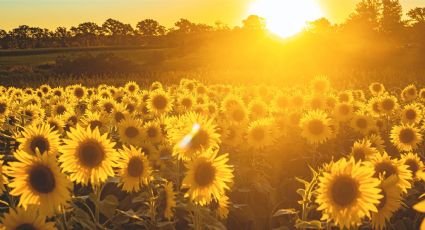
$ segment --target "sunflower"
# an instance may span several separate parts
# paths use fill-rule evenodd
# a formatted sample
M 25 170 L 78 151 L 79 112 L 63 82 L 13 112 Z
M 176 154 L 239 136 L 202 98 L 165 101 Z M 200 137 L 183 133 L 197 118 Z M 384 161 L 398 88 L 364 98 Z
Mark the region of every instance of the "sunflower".
M 41 214 L 49 216 L 53 215 L 61 206 L 66 204 L 71 198 L 70 191 L 72 184 L 64 174 L 62 174 L 56 160 L 56 156 L 46 154 L 40 155 L 38 151 L 35 156 L 19 150 L 14 153 L 14 155 L 17 160 L 16 162 L 10 162 L 6 169 L 6 174 L 11 178 L 11 182 L 7 185 L 11 188 L 10 194 L 14 196 L 20 196 L 19 205 L 25 208 L 31 205 L 37 205 Z
M 0 220 L 2 224 L 0 224 L 0 229 L 5 230 L 23 230 L 27 229 L 32 230 L 56 230 L 54 222 L 46 222 L 45 216 L 39 215 L 36 207 L 32 206 L 30 208 L 26 209 L 19 207 L 15 209 L 9 208 L 9 212 L 4 215 Z
M 93 130 L 93 129 L 98 128 L 102 134 L 108 131 L 108 118 L 104 113 L 87 111 L 83 117 L 81 119 L 81 125 L 84 127 L 88 127 Z
M 398 150 L 407 152 L 415 150 L 422 141 L 422 136 L 419 129 L 412 125 L 406 124 L 402 124 L 397 126 L 393 126 L 390 136 L 391 138 L 391 142 L 396 146 Z
M 290 104 L 290 99 L 288 95 L 283 93 L 280 93 L 274 98 L 273 102 L 274 108 L 279 111 L 280 111 L 284 110 L 288 108 Z
M 402 122 L 408 124 L 418 124 L 422 119 L 422 110 L 419 104 L 415 103 L 411 103 L 413 104 L 405 105 L 404 107 L 401 111 L 400 113 L 401 119 Z
M 401 91 L 401 96 L 404 101 L 408 102 L 412 101 L 416 99 L 418 95 L 418 91 L 415 85 L 412 84 L 403 89 L 402 93 Z
M 373 96 L 378 96 L 384 93 L 385 92 L 385 88 L 383 84 L 376 82 L 373 83 L 369 85 L 369 89 Z
M 127 118 L 119 123 L 118 126 L 118 132 L 120 141 L 124 144 L 139 146 L 142 140 L 143 134 L 142 127 L 142 123 L 140 120 L 132 118 Z
M 365 139 L 357 141 L 356 141 L 353 146 L 350 153 L 353 158 L 358 161 L 360 160 L 363 161 L 368 159 L 374 156 L 379 153 L 377 149 L 371 146 L 371 142 L 369 140 Z
M 230 122 L 238 124 L 242 124 L 248 121 L 248 112 L 245 106 L 241 105 L 239 106 L 232 106 L 229 108 L 224 112 L 224 116 L 226 116 Z
M 117 155 L 114 149 L 115 144 L 108 139 L 107 134 L 101 135 L 97 128 L 92 131 L 89 126 L 85 129 L 78 125 L 76 128 L 71 128 L 67 134 L 68 138 L 64 140 L 64 145 L 60 147 L 60 152 L 63 154 L 59 156 L 59 161 L 64 172 L 70 173 L 70 180 L 86 185 L 90 182 L 92 186 L 98 186 L 108 178 L 108 176 L 115 176 L 112 168 L 117 159 Z
M 5 118 L 8 117 L 8 116 L 10 112 L 10 100 L 5 97 L 0 97 L 0 121 Z
M 330 126 L 331 124 L 331 120 L 324 111 L 316 110 L 314 111 L 310 111 L 301 118 L 299 125 L 302 129 L 301 136 L 307 139 L 307 141 L 314 144 L 319 143 L 319 144 L 325 142 L 332 134 L 332 130 Z
M 344 91 L 343 91 L 338 94 L 338 102 L 341 102 L 352 103 L 354 99 L 352 92 L 348 90 Z
M 329 91 L 330 87 L 330 82 L 328 78 L 326 76 L 320 75 L 321 76 L 316 76 L 310 83 L 310 87 L 314 94 L 324 94 Z
M 399 187 L 395 186 L 397 178 L 394 176 L 382 181 L 380 186 L 383 196 L 380 200 L 380 202 L 377 206 L 378 212 L 372 213 L 371 218 L 371 223 L 374 229 L 384 229 L 387 221 L 389 221 L 395 211 L 396 212 L 401 206 L 401 191 Z
M 376 155 L 368 161 L 363 163 L 373 168 L 375 172 L 374 177 L 382 179 L 386 179 L 394 175 L 396 176 L 397 180 L 395 180 L 395 183 L 405 194 L 409 188 L 410 190 L 411 186 L 412 174 L 407 165 L 403 164 L 401 160 L 396 159 L 392 159 L 385 151 L 383 154 L 378 154 Z
M 348 121 L 352 118 L 354 114 L 353 111 L 354 111 L 353 106 L 349 103 L 342 102 L 341 104 L 340 102 L 336 104 L 334 111 L 334 116 L 336 120 L 340 122 L 344 122 Z
M 144 136 L 146 140 L 147 141 L 153 143 L 151 144 L 156 144 L 160 143 L 163 139 L 164 138 L 163 135 L 161 128 L 158 122 L 155 122 L 152 121 L 145 123 L 143 127 Z
M 58 132 L 53 130 L 53 128 L 48 124 L 44 123 L 40 125 L 35 124 L 31 125 L 24 128 L 19 137 L 15 138 L 20 144 L 18 148 L 32 155 L 36 155 L 37 149 L 41 153 L 56 155 L 60 142 L 60 136 Z
M 49 124 L 53 131 L 57 131 L 60 135 L 61 134 L 64 132 L 65 123 L 63 119 L 63 116 L 49 116 L 51 117 L 47 118 L 46 122 Z
M 171 142 L 174 146 L 173 151 L 173 155 L 178 157 L 178 159 L 189 160 L 202 152 L 207 149 L 212 148 L 218 148 L 221 141 L 220 136 L 217 132 L 217 127 L 213 120 L 201 115 L 194 113 L 188 113 L 180 117 L 178 125 L 177 125 L 169 130 L 168 135 Z
M 183 93 L 185 94 L 179 94 L 178 99 L 178 104 L 177 109 L 182 112 L 191 110 L 195 103 L 193 95 L 192 95 L 188 93 Z
M 184 197 L 189 197 L 194 202 L 201 205 L 205 205 L 210 203 L 212 199 L 219 199 L 224 195 L 226 190 L 230 189 L 229 186 L 233 181 L 233 167 L 227 164 L 228 160 L 228 154 L 224 154 L 217 156 L 217 150 L 208 150 L 191 161 L 186 161 L 186 168 L 188 169 L 181 186 L 188 189 Z
M 147 158 L 140 148 L 139 149 L 130 145 L 130 147 L 123 146 L 123 150 L 119 150 L 119 157 L 116 164 L 117 169 L 116 173 L 120 179 L 119 185 L 122 186 L 122 189 L 127 192 L 136 192 L 140 191 L 142 185 L 147 185 L 150 179 L 152 171 Z
M 324 110 L 326 107 L 326 102 L 322 95 L 314 95 L 309 97 L 308 98 L 308 104 L 310 109 L 313 110 Z
M 117 103 L 114 108 L 111 114 L 112 120 L 115 124 L 117 124 L 124 120 L 129 116 L 129 112 L 126 109 L 123 104 L 119 103 Z
M 371 144 L 371 147 L 375 148 L 381 153 L 385 151 L 385 142 L 379 134 L 372 134 L 365 138 L 365 139 L 369 140 Z
M 381 109 L 381 98 L 379 97 L 373 97 L 369 99 L 367 103 L 367 109 L 369 113 L 370 114 L 375 117 L 376 117 L 380 116 L 382 112 Z
M 383 95 L 379 100 L 380 101 L 379 108 L 380 112 L 381 110 L 381 114 L 390 115 L 396 111 L 398 111 L 397 110 L 399 106 L 397 99 L 395 96 L 387 95 Z
M 357 132 L 364 134 L 368 133 L 369 130 L 373 127 L 374 123 L 374 122 L 373 118 L 367 115 L 363 114 L 355 114 L 351 121 L 351 122 L 350 126 Z
M 251 122 L 249 125 L 246 134 L 247 144 L 253 148 L 256 149 L 260 149 L 273 145 L 275 139 L 273 135 L 272 125 L 270 119 L 262 119 Z
M 266 103 L 259 99 L 252 99 L 248 105 L 248 107 L 249 115 L 251 119 L 257 119 L 266 117 L 268 113 L 268 111 Z
M 174 210 L 176 206 L 176 194 L 174 191 L 172 182 L 167 182 L 164 186 L 163 196 L 160 199 L 164 201 L 164 207 L 163 216 L 167 219 L 169 220 L 173 218 L 174 214 L 173 208 Z
M 316 203 L 319 205 L 318 210 L 322 212 L 322 220 L 333 221 L 341 228 L 349 228 L 353 226 L 359 225 L 363 217 L 369 217 L 371 212 L 377 212 L 376 206 L 382 197 L 379 187 L 379 180 L 373 177 L 373 170 L 369 167 L 363 166 L 360 162 L 356 163 L 353 158 L 347 160 L 343 158 L 329 166 L 329 172 L 324 172 L 319 179 L 319 186 L 317 193 Z
M 414 209 L 419 212 L 424 213 L 425 213 L 425 200 L 423 200 L 419 202 L 414 205 L 413 208 Z M 424 229 L 425 229 L 425 218 L 424 218 L 421 223 L 420 228 L 421 230 Z M 422 198 L 424 195 L 425 194 L 422 194 Z
M 131 94 L 136 94 L 138 91 L 140 87 L 139 86 L 136 82 L 132 81 L 130 81 L 126 83 L 124 87 L 126 91 L 130 93 Z
M 423 179 L 425 178 L 424 172 L 425 168 L 424 164 L 418 155 L 418 154 L 410 152 L 406 154 L 404 154 L 401 156 L 401 160 L 403 164 L 408 166 L 408 169 L 412 172 L 413 178 L 414 180 L 418 180 Z
M 28 124 L 32 124 L 32 122 L 38 119 L 43 119 L 45 115 L 45 111 L 40 106 L 34 105 L 29 105 L 21 107 L 19 113 L 24 120 L 27 121 L 24 123 Z
M 72 96 L 73 96 L 77 99 L 79 100 L 83 100 L 87 95 L 86 88 L 84 86 L 78 85 L 74 85 L 72 91 L 70 92 Z
M 223 143 L 227 145 L 236 147 L 237 146 L 243 141 L 243 138 L 245 134 L 244 132 L 245 128 L 241 126 L 237 125 L 231 125 L 226 125 L 223 127 L 224 131 L 222 136 L 223 142 Z
M 170 97 L 165 91 L 161 90 L 156 90 L 151 92 L 150 91 L 149 98 L 147 101 L 147 107 L 151 113 L 158 114 L 171 112 L 173 105 L 172 101 Z

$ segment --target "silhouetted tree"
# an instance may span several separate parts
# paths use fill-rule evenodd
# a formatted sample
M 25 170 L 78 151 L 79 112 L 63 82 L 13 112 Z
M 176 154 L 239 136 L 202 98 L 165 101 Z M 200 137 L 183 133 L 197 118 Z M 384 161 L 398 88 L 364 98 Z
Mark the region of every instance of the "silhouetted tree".
M 402 7 L 399 1 L 400 0 L 382 0 L 382 7 L 381 26 L 381 30 L 386 33 L 393 33 L 397 32 L 401 30 L 403 26 L 402 17 Z
M 243 21 L 243 28 L 249 30 L 265 30 L 266 26 L 266 22 L 265 19 L 257 15 L 250 15 L 244 20 Z
M 410 10 L 407 14 L 407 15 L 410 19 L 410 22 L 414 24 L 425 24 L 425 7 L 417 7 L 415 8 Z
M 355 12 L 352 13 L 345 24 L 345 26 L 351 29 L 358 30 L 371 31 L 378 30 L 379 26 L 381 3 L 379 0 L 363 0 L 356 5 Z
M 332 25 L 330 21 L 326 18 L 321 18 L 314 21 L 308 22 L 308 31 L 315 33 L 319 33 L 328 32 L 332 29 Z
M 126 24 L 114 19 L 109 18 L 111 19 L 108 19 L 103 23 L 102 28 L 105 33 L 105 35 L 109 36 L 112 40 L 114 44 L 121 44 L 124 39 L 128 36 L 133 34 L 134 33 L 134 29 L 132 28 L 130 24 Z
M 175 25 L 177 28 L 174 32 L 186 34 L 193 32 L 193 30 L 195 26 L 195 24 L 186 19 L 182 19 L 184 18 L 181 19 L 175 23 Z
M 68 28 L 63 27 L 59 27 L 53 32 L 52 36 L 54 39 L 59 45 L 59 46 L 64 47 L 68 46 L 68 41 L 71 37 L 71 32 L 66 29 Z
M 71 29 L 70 29 L 73 33 L 75 37 L 79 38 L 85 46 L 95 45 L 100 36 L 104 35 L 104 33 L 103 28 L 96 24 L 97 23 L 90 22 L 80 23 L 77 27 L 71 27 Z
M 141 35 L 148 36 L 155 36 L 164 35 L 166 31 L 165 27 L 159 24 L 160 23 L 155 20 L 151 19 L 145 19 L 145 20 L 138 22 L 136 28 L 137 26 L 138 31 Z

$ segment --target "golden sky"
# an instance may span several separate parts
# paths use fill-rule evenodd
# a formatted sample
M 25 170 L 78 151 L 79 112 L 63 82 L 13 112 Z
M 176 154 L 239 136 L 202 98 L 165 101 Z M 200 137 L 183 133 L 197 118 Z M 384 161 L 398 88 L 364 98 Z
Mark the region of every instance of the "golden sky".
M 152 18 L 169 27 L 180 18 L 186 18 L 192 21 L 213 24 L 215 21 L 220 20 L 232 26 L 240 24 L 243 18 L 247 16 L 248 7 L 250 3 L 257 0 L 0 0 L 0 28 L 5 29 L 10 29 L 22 24 L 26 24 L 32 26 L 38 26 L 52 29 L 58 26 L 64 26 L 69 27 L 85 21 L 93 21 L 100 24 L 108 18 L 113 18 L 134 25 L 139 21 L 146 18 Z M 333 22 L 339 22 L 345 19 L 349 13 L 353 11 L 355 5 L 358 0 L 315 0 L 318 1 L 325 15 Z M 405 10 L 418 6 L 425 7 L 425 0 L 400 0 Z M 298 1 L 296 0 L 280 0 L 283 1 Z

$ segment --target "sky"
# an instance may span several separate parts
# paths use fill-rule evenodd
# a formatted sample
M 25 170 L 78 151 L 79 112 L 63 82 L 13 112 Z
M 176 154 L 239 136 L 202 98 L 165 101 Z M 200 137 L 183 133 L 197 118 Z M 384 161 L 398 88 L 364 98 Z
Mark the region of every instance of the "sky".
M 171 27 L 179 18 L 186 18 L 194 22 L 213 24 L 215 21 L 219 20 L 231 26 L 240 25 L 242 20 L 248 15 L 250 3 L 260 0 L 0 0 L 0 28 L 8 30 L 23 24 L 51 29 L 61 26 L 70 27 L 78 24 L 82 22 L 91 21 L 101 24 L 108 18 L 113 18 L 134 26 L 138 21 L 151 17 L 167 27 Z M 327 18 L 336 23 L 343 21 L 353 10 L 356 3 L 360 0 L 314 0 L 319 2 L 321 8 Z M 405 11 L 418 6 L 425 7 L 425 0 L 400 0 Z M 283 1 L 298 1 L 296 0 L 280 0 Z

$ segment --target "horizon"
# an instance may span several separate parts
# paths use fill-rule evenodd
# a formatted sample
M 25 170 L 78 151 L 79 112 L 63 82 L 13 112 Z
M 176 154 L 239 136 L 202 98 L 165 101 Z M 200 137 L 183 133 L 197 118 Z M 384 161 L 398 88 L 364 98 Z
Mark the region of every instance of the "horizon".
M 115 1 L 117 0 L 91 0 L 87 1 L 77 0 L 62 0 L 58 1 L 46 0 L 39 0 L 36 2 L 28 0 L 0 0 L 0 14 L 5 18 L 4 22 L 0 22 L 0 28 L 6 30 L 10 30 L 21 25 L 37 26 L 42 28 L 46 28 L 51 30 L 61 26 L 68 28 L 75 26 L 81 23 L 90 21 L 101 25 L 107 18 L 112 18 L 123 22 L 128 23 L 134 27 L 139 21 L 149 18 L 156 20 L 167 28 L 173 27 L 175 22 L 181 18 L 185 18 L 193 22 L 213 25 L 217 20 L 231 27 L 240 26 L 245 18 L 252 13 L 248 7 L 257 0 L 237 0 L 230 2 L 223 0 L 196 2 L 193 0 L 182 0 L 177 2 L 168 0 L 143 0 L 139 1 L 129 0 Z M 335 4 L 336 0 L 314 0 L 320 7 L 324 17 L 330 20 L 334 24 L 338 24 L 346 20 L 359 1 L 355 0 L 349 0 Z M 404 17 L 408 10 L 416 7 L 425 6 L 425 0 L 401 0 Z M 50 15 L 48 18 L 42 15 Z M 50 19 L 55 17 L 55 21 Z

